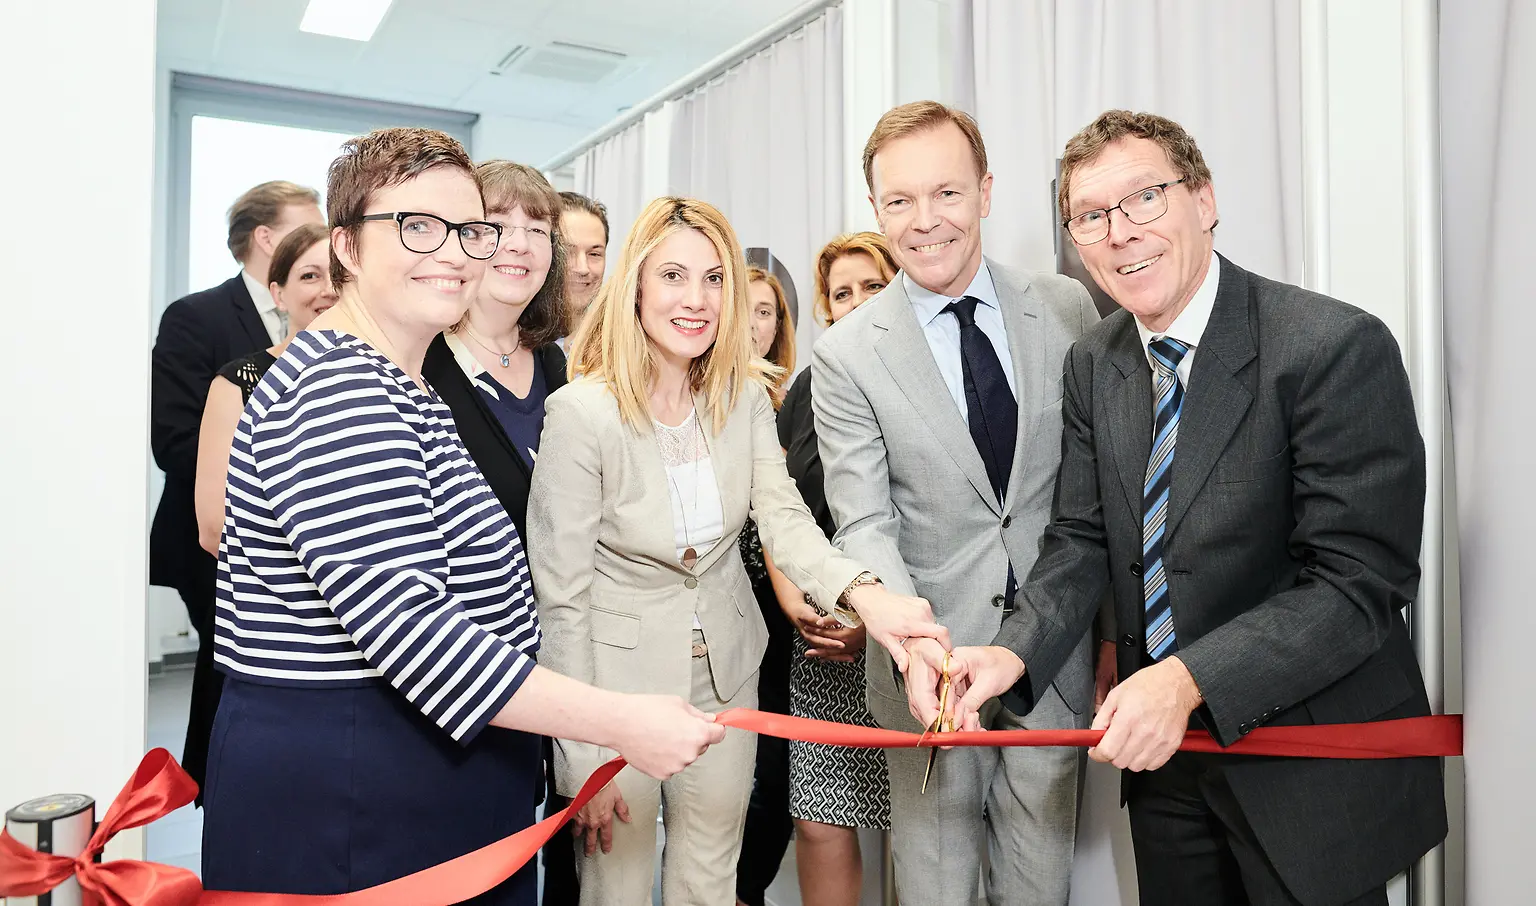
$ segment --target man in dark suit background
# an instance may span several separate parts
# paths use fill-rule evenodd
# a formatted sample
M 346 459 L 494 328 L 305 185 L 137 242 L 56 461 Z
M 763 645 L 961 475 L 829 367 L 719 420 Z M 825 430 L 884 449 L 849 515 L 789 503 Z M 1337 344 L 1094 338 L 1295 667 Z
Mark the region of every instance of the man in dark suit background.
M 1123 309 L 1090 328 L 1066 356 L 1063 451 L 1054 516 L 1014 613 L 989 646 L 955 649 L 951 676 L 965 691 L 956 712 L 968 730 L 977 726 L 976 709 L 996 695 L 1020 714 L 1033 707 L 1092 620 L 1106 586 L 1113 593 L 1120 677 L 1093 723 L 1107 732 L 1091 756 L 1123 768 L 1142 904 L 1386 904 L 1385 884 L 1446 835 L 1443 775 L 1438 759 L 1359 760 L 1281 759 L 1175 753 L 1187 727 L 1203 727 L 1225 746 L 1261 725 L 1352 723 L 1429 714 L 1425 689 L 1401 611 L 1417 594 L 1425 480 L 1423 445 L 1399 348 L 1382 321 L 1346 303 L 1248 273 L 1212 250 L 1217 208 L 1210 173 L 1193 139 L 1176 123 L 1154 115 L 1109 110 L 1068 142 L 1062 164 L 1059 211 L 1090 274 Z M 938 711 L 934 689 L 911 689 L 912 705 L 925 716 Z
M 177 589 L 200 636 L 211 625 L 216 561 L 199 546 L 194 500 L 198 437 L 208 389 L 218 369 L 234 359 L 278 343 L 286 334 L 286 327 L 267 290 L 267 273 L 273 251 L 289 231 L 304 223 L 324 223 L 316 190 L 277 180 L 252 187 L 229 210 L 228 246 L 242 271 L 216 287 L 194 293 L 172 303 L 163 313 L 152 354 L 151 443 L 155 463 L 165 474 L 164 488 L 153 521 L 150 546 L 150 584 Z

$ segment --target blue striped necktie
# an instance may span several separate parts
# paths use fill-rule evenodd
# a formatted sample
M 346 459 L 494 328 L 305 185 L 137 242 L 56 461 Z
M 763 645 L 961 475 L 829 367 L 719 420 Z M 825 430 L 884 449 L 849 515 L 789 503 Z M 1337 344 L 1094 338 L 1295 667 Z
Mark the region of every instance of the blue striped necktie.
M 1183 392 L 1177 373 L 1177 366 L 1191 348 L 1175 339 L 1166 337 L 1150 342 L 1149 347 L 1155 367 L 1155 417 L 1152 449 L 1145 475 L 1143 494 L 1143 567 L 1146 650 L 1155 662 L 1178 650 L 1163 554 L 1164 535 L 1169 499 L 1171 465 L 1174 457 Z

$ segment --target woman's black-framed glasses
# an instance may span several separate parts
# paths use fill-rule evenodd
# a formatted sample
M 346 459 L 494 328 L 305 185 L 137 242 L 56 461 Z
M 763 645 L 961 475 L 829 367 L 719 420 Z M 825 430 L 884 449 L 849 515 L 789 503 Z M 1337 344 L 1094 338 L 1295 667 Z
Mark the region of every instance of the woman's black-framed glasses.
M 1097 243 L 1108 236 L 1111 223 L 1110 213 L 1118 208 L 1133 224 L 1142 225 L 1153 221 L 1166 214 L 1168 206 L 1165 189 L 1184 182 L 1186 178 L 1147 187 L 1122 198 L 1118 204 L 1106 209 L 1096 209 L 1081 213 L 1063 223 L 1077 244 L 1086 245 Z
M 477 260 L 485 260 L 493 257 L 500 244 L 502 230 L 499 225 L 484 221 L 454 223 L 432 214 L 417 212 L 391 212 L 366 215 L 359 218 L 360 222 L 377 221 L 389 221 L 397 224 L 399 237 L 403 246 L 414 253 L 429 254 L 436 252 L 444 245 L 450 232 L 457 233 L 461 247 L 466 255 Z

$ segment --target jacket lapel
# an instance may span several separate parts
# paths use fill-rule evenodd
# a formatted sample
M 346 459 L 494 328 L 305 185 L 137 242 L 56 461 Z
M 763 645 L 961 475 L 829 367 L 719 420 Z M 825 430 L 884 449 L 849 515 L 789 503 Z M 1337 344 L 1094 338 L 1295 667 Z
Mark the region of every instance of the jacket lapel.
M 1041 418 L 1044 387 L 1044 340 L 1039 317 L 1041 304 L 1029 291 L 1029 281 L 1016 279 L 1023 273 L 995 266 L 989 259 L 988 264 L 1001 309 L 1015 381 L 1018 411 L 1017 432 L 1009 483 L 1005 493 L 1004 512 L 1009 512 L 1025 471 L 1025 460 Z
M 1239 373 L 1257 356 L 1250 325 L 1247 273 L 1222 257 L 1220 282 L 1211 316 L 1196 352 L 1188 387 L 1181 407 L 1177 443 L 1171 467 L 1167 533 L 1171 537 L 1253 402 L 1253 392 Z
M 1111 386 L 1105 406 L 1111 416 L 1103 431 L 1123 488 L 1127 504 L 1138 526 L 1143 518 L 1143 490 L 1146 468 L 1151 450 L 1151 394 L 1150 367 L 1141 351 L 1139 336 L 1133 317 L 1126 313 L 1110 352 L 1110 361 L 1122 380 Z
M 273 345 L 270 335 L 255 305 L 241 273 L 225 283 L 228 298 L 235 311 L 237 319 L 251 344 L 252 349 L 265 349 Z
M 887 332 L 875 344 L 876 352 L 907 399 L 929 427 L 939 446 L 946 451 L 990 508 L 1001 517 L 1000 506 L 992 490 L 979 452 L 938 368 L 923 330 L 919 324 L 901 282 L 898 278 L 885 290 L 893 296 L 875 315 L 875 325 Z

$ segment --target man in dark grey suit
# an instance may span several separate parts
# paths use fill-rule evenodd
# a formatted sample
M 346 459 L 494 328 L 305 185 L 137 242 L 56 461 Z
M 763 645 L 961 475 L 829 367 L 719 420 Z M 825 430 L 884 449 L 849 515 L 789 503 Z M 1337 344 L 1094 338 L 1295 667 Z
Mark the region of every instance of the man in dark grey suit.
M 1106 734 L 1090 756 L 1123 768 L 1143 904 L 1385 904 L 1385 883 L 1444 837 L 1447 825 L 1441 767 L 1437 759 L 1362 761 L 1174 754 L 1187 727 L 1203 727 L 1225 746 L 1261 725 L 1357 723 L 1429 714 L 1426 693 L 1401 611 L 1416 596 L 1425 482 L 1423 447 L 1398 346 L 1381 320 L 1342 302 L 1249 273 L 1212 251 L 1217 209 L 1210 173 L 1193 140 L 1177 123 L 1152 115 L 1109 110 L 1070 141 L 1063 157 L 1059 206 L 1089 273 L 1124 308 L 1089 330 L 1066 358 L 1063 455 L 1053 519 L 1015 611 L 990 646 L 955 650 L 953 678 L 965 687 L 958 718 L 975 727 L 977 708 L 994 696 L 1027 713 L 1092 620 L 1106 585 L 1114 595 L 1121 682 L 1093 721 Z M 931 689 L 913 691 L 913 706 L 924 715 L 937 710 Z
M 956 644 L 981 645 L 992 638 L 1016 600 L 1017 579 L 1028 573 L 1050 514 L 1061 435 L 1061 362 L 1068 348 L 1099 317 L 1084 286 L 1073 279 L 1001 266 L 982 257 L 981 220 L 989 213 L 991 178 L 979 129 L 969 116 L 933 102 L 916 102 L 886 112 L 864 149 L 864 168 L 876 214 L 902 272 L 888 287 L 840 320 L 814 347 L 812 398 L 828 502 L 839 528 L 836 543 L 901 593 L 924 595 Z M 938 754 L 931 778 L 926 774 L 929 750 L 888 749 L 896 878 L 901 901 L 915 905 L 974 902 L 983 852 L 990 853 L 986 894 L 990 903 L 1066 906 L 1083 754 L 1070 749 L 959 749 Z M 989 728 L 1086 728 L 1093 707 L 1088 634 L 1083 626 L 1062 654 L 1062 663 L 1027 717 L 993 706 L 985 712 Z M 919 730 L 886 650 L 871 644 L 867 661 L 867 698 L 873 718 L 890 729 Z M 910 658 L 910 681 L 933 688 L 933 676 L 921 658 Z M 912 638 L 906 646 L 943 654 L 935 641 Z

